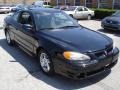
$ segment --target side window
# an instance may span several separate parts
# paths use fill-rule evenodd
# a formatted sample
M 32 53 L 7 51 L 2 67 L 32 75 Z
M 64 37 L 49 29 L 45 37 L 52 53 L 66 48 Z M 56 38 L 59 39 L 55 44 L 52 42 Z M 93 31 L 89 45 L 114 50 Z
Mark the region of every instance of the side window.
M 78 11 L 83 11 L 83 8 L 82 7 L 78 7 L 77 10 Z
M 13 16 L 13 19 L 16 21 L 18 21 L 19 13 L 15 13 Z
M 88 11 L 89 10 L 85 7 L 84 6 L 84 11 Z
M 32 18 L 28 12 L 25 12 L 21 13 L 19 20 L 20 23 L 23 24 L 28 24 L 33 25 L 33 23 Z

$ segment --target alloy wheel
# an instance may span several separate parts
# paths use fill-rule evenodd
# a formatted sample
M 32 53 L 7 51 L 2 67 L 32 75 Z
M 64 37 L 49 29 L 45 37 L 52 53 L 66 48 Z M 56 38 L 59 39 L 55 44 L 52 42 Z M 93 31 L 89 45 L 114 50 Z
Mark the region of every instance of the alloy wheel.
M 10 36 L 8 32 L 6 32 L 6 39 L 9 45 L 11 42 Z
M 50 70 L 50 61 L 47 54 L 45 53 L 41 53 L 39 59 L 40 57 L 39 61 L 40 59 L 40 64 L 42 69 L 43 69 L 44 72 L 49 72 Z

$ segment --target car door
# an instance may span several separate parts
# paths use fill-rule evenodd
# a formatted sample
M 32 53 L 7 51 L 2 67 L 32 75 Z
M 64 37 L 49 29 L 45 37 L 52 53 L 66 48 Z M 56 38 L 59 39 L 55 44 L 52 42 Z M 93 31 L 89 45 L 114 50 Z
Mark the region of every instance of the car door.
M 28 51 L 33 52 L 34 50 L 35 44 L 37 41 L 34 35 L 34 33 L 25 28 L 24 29 L 24 25 L 29 25 L 33 27 L 33 32 L 35 29 L 35 27 L 32 15 L 28 12 L 24 11 L 26 12 L 22 12 L 20 15 L 18 22 L 19 26 L 20 26 L 18 30 L 16 39 L 18 43 Z
M 10 21 L 9 22 L 8 25 L 9 23 L 8 27 L 10 31 L 9 32 L 12 40 L 18 41 L 16 39 L 16 38 L 18 31 L 17 29 L 21 27 L 20 26 L 18 23 L 18 18 L 20 13 L 19 12 L 15 12 L 14 14 L 10 16 L 12 18 L 8 20 Z
M 84 16 L 83 8 L 81 7 L 77 7 L 75 11 L 75 18 L 80 19 L 82 19 Z
M 87 18 L 90 13 L 89 12 L 88 8 L 84 7 L 83 8 L 83 14 L 84 18 Z

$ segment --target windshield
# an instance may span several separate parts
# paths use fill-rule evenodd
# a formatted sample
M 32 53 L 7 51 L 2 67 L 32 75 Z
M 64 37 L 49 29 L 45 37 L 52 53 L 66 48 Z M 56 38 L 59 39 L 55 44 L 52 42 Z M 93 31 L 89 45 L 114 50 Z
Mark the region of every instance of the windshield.
M 64 10 L 67 11 L 73 11 L 77 8 L 74 6 L 69 6 Z
M 111 16 L 113 16 L 120 17 L 120 11 L 118 11 Z
M 41 29 L 49 29 L 64 28 L 73 27 L 77 27 L 80 25 L 76 22 L 78 21 L 76 21 L 69 16 L 63 12 L 49 12 L 51 13 L 47 12 L 43 12 L 35 14 L 36 22 L 38 28 Z

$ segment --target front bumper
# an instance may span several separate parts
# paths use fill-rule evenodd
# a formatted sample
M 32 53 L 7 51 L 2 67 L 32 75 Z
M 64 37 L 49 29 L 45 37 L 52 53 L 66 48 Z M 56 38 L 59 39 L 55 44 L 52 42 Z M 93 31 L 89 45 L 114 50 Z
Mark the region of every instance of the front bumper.
M 59 60 L 61 59 L 57 60 L 59 59 L 54 60 L 55 71 L 58 73 L 59 73 L 67 77 L 76 79 L 80 79 L 90 77 L 95 75 L 99 73 L 107 70 L 110 69 L 117 63 L 119 54 L 119 51 L 116 47 L 113 51 L 113 54 L 109 56 L 107 56 L 104 58 L 103 58 L 96 60 L 91 60 L 90 62 L 86 63 L 82 63 L 82 64 L 78 62 L 76 63 L 71 62 L 69 61 L 70 62 L 63 60 Z
M 120 30 L 120 25 L 112 24 L 102 23 L 101 26 L 105 29 L 116 30 Z

